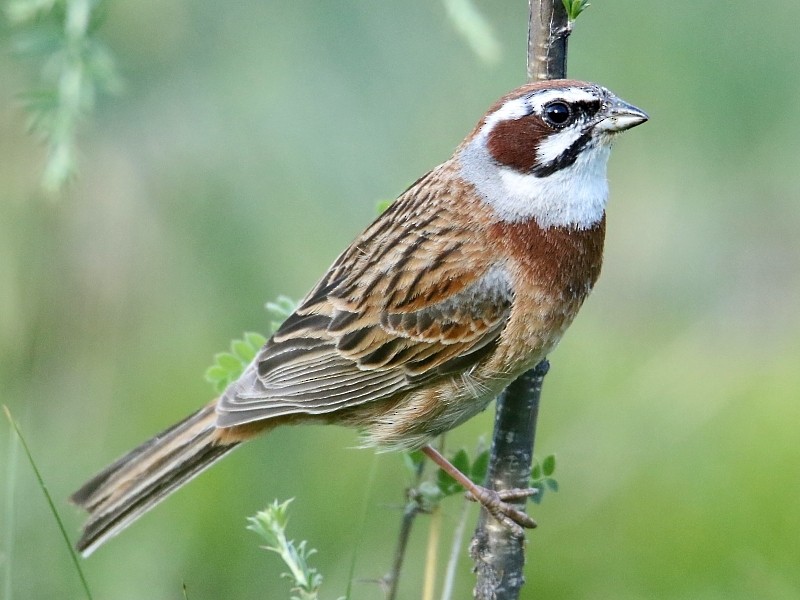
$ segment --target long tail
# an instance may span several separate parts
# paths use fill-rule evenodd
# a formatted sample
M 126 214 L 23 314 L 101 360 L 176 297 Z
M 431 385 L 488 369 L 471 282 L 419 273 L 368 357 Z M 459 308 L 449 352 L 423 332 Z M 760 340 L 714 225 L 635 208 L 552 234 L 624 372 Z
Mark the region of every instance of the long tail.
M 118 533 L 177 489 L 235 448 L 239 443 L 223 444 L 215 437 L 215 411 L 212 403 L 133 450 L 96 475 L 71 496 L 71 501 L 89 512 L 89 518 L 76 548 L 86 557 L 107 540 Z

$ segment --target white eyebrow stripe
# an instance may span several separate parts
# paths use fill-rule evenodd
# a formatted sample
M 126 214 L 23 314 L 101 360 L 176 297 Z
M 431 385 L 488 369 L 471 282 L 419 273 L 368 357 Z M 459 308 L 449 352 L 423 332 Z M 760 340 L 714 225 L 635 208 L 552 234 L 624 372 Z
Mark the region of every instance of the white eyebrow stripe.
M 487 116 L 480 131 L 480 136 L 487 136 L 498 122 L 508 120 L 515 120 L 532 113 L 531 108 L 527 97 L 519 97 L 505 103 L 496 111 Z
M 506 120 L 515 120 L 533 113 L 541 114 L 545 105 L 555 100 L 562 100 L 568 104 L 583 102 L 599 101 L 598 92 L 579 87 L 569 87 L 558 89 L 541 91 L 507 101 L 497 110 L 486 117 L 480 131 L 479 136 L 484 137 L 489 134 L 498 122 Z
M 535 112 L 540 112 L 545 105 L 555 100 L 562 100 L 568 104 L 595 101 L 600 100 L 597 93 L 581 87 L 569 87 L 569 88 L 546 90 L 532 94 L 529 98 L 529 104 Z

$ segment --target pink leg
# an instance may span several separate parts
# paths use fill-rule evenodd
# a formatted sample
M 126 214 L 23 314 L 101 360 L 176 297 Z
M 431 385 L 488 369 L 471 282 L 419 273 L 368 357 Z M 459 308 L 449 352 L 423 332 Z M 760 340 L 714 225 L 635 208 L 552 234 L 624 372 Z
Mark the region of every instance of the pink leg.
M 533 488 L 495 491 L 476 484 L 454 466 L 440 453 L 430 445 L 425 445 L 421 451 L 467 490 L 469 499 L 479 502 L 490 514 L 520 537 L 524 535 L 523 528 L 533 528 L 537 525 L 532 518 L 522 511 L 508 504 L 506 500 L 518 500 L 532 496 L 538 491 Z

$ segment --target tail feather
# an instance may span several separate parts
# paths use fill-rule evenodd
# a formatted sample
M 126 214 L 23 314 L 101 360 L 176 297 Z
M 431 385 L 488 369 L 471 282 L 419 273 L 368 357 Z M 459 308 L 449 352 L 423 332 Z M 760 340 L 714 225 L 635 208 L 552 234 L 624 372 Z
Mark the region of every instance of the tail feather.
M 131 451 L 98 474 L 71 496 L 71 501 L 89 512 L 89 518 L 76 548 L 86 557 L 107 540 L 121 531 L 179 487 L 216 462 L 236 447 L 238 443 L 220 444 L 215 435 L 215 404 L 211 404 Z

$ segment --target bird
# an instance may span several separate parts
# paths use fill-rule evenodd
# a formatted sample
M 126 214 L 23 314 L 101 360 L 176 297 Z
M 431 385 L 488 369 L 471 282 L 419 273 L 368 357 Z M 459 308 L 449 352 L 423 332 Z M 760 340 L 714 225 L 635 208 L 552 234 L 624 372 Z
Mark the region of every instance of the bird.
M 70 499 L 89 514 L 77 547 L 85 557 L 184 484 L 249 439 L 282 425 L 312 423 L 345 425 L 360 431 L 361 445 L 382 451 L 420 449 L 458 480 L 493 516 L 517 532 L 536 523 L 506 501 L 532 492 L 528 489 L 495 492 L 471 482 L 430 445 L 433 439 L 484 410 L 509 383 L 545 358 L 555 347 L 598 279 L 602 262 L 608 193 L 607 169 L 610 147 L 619 134 L 648 120 L 648 115 L 598 84 L 562 79 L 527 83 L 497 100 L 447 160 L 418 179 L 345 249 L 244 370 L 216 399 L 117 460 L 83 485 Z

